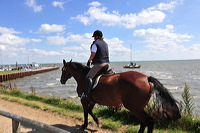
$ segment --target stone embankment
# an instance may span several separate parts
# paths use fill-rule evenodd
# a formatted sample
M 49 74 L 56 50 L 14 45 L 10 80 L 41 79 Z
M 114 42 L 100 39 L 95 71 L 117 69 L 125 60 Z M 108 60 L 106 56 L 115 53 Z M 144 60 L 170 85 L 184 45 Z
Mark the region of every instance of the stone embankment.
M 26 76 L 30 76 L 36 74 L 42 73 L 55 70 L 59 69 L 59 67 L 47 67 L 45 68 L 32 70 L 30 71 L 26 71 L 14 73 L 0 75 L 0 82 L 3 82 L 19 78 L 22 78 Z

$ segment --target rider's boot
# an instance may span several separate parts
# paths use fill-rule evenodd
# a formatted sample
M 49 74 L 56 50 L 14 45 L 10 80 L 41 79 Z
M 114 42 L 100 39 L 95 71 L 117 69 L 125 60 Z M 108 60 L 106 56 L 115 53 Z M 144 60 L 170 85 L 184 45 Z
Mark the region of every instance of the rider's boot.
M 83 95 L 82 94 L 81 99 L 86 98 L 91 98 L 91 91 L 92 85 L 93 83 L 91 78 L 86 78 L 85 81 L 85 91 Z

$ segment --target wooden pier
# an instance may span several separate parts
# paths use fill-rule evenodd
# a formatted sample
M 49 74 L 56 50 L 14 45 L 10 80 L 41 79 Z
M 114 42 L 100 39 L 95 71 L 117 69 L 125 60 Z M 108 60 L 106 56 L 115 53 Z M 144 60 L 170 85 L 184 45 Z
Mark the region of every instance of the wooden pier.
M 41 69 L 37 69 L 29 71 L 20 72 L 7 74 L 0 75 L 0 82 L 3 82 L 16 79 L 18 78 L 22 78 L 26 76 L 29 76 L 37 74 L 51 71 L 59 69 L 59 67 L 48 67 Z

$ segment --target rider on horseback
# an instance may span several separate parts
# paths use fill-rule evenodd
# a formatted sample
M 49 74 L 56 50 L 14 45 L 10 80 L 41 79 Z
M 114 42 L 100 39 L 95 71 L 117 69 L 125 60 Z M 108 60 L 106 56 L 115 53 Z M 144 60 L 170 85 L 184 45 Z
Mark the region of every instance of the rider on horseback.
M 108 47 L 107 43 L 102 39 L 103 35 L 101 31 L 100 30 L 96 30 L 93 34 L 94 39 L 93 43 L 92 43 L 90 48 L 91 54 L 88 60 L 87 65 L 89 68 L 91 64 L 91 61 L 94 66 L 90 69 L 90 70 L 86 76 L 85 81 L 85 92 L 82 94 L 81 99 L 84 98 L 91 98 L 90 89 L 91 91 L 93 81 L 92 79 L 100 72 L 102 68 L 107 67 L 108 69 L 109 63 L 109 56 Z

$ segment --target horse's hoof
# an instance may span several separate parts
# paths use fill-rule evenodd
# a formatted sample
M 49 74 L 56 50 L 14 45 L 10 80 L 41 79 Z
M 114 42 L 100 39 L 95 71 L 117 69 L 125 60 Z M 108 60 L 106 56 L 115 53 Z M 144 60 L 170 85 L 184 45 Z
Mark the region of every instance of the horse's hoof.
M 85 129 L 85 128 L 81 126 L 80 129 L 80 130 L 84 131 Z
M 102 123 L 98 123 L 97 126 L 97 127 L 101 128 L 102 127 Z
M 88 127 L 83 124 L 80 128 L 80 129 L 84 131 L 84 130 Z

